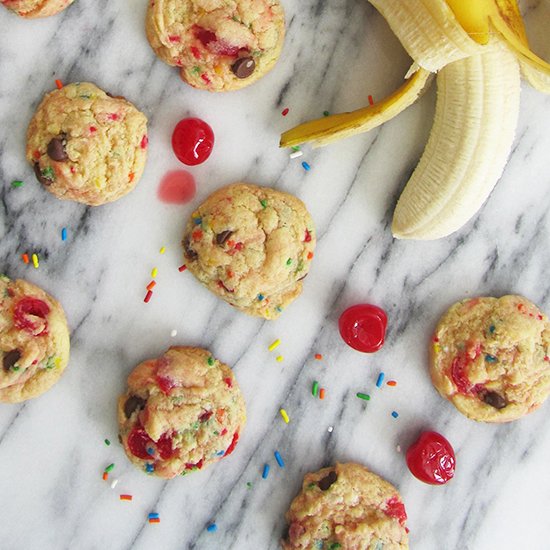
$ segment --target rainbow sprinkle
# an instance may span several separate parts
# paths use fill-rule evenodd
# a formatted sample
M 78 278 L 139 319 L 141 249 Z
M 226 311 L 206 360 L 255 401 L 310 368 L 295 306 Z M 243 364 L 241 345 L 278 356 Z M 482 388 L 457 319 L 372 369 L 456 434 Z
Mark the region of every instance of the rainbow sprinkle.
M 370 395 L 359 392 L 357 394 L 356 392 L 356 397 L 357 397 L 363 400 L 368 401 L 370 400 Z
M 280 345 L 281 341 L 280 339 L 277 339 L 271 343 L 268 348 L 268 349 L 270 352 L 277 348 Z
M 132 501 L 133 497 L 132 495 L 126 494 L 122 494 L 119 496 L 120 500 L 131 501 Z
M 376 383 L 376 387 L 381 388 L 383 382 L 385 377 L 385 373 L 384 372 L 380 372 L 377 379 Z
M 280 412 L 281 416 L 286 424 L 290 423 L 289 422 L 289 417 L 286 411 L 286 410 L 281 408 L 279 412 Z
M 159 514 L 155 512 L 153 512 L 148 514 L 148 519 L 150 520 L 154 519 L 158 519 L 160 522 Z
M 157 518 L 151 518 L 147 521 L 151 524 L 158 523 L 160 523 L 160 518 L 156 517 Z
M 268 477 L 270 468 L 269 464 L 264 464 L 262 475 L 262 478 L 265 479 Z
M 275 450 L 274 455 L 274 456 L 278 464 L 281 468 L 284 468 L 285 466 L 284 462 L 279 452 Z

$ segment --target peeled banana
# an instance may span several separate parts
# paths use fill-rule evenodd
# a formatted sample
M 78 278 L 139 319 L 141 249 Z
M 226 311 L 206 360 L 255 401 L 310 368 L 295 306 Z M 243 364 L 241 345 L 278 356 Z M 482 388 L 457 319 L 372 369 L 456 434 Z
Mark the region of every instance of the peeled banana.
M 406 84 L 382 102 L 360 110 L 303 124 L 283 134 L 280 141 L 283 147 L 310 141 L 315 145 L 324 145 L 336 139 L 371 129 L 395 116 L 414 101 L 428 81 L 427 73 L 437 73 L 437 99 L 435 119 L 427 145 L 418 165 L 398 201 L 391 230 L 396 238 L 429 240 L 444 237 L 460 228 L 477 212 L 489 195 L 502 173 L 512 146 L 519 109 L 520 73 L 537 90 L 550 94 L 550 65 L 535 55 L 529 48 L 523 23 L 516 0 L 369 0 L 382 14 L 413 60 L 418 70 Z

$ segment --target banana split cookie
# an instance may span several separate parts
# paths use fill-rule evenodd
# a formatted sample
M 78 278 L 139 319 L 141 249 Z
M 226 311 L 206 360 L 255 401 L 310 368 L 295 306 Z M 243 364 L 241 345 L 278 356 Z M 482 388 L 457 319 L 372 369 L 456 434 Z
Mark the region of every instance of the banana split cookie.
M 193 213 L 186 227 L 183 239 L 185 261 L 188 269 L 204 285 L 231 305 L 251 315 L 274 319 L 302 292 L 302 281 L 308 273 L 315 246 L 315 233 L 312 219 L 304 204 L 294 196 L 268 188 L 242 183 L 237 183 L 217 190 Z
M 130 461 L 145 472 L 164 478 L 170 478 L 201 469 L 231 454 L 234 450 L 246 421 L 245 404 L 232 370 L 211 355 L 207 350 L 189 347 L 172 347 L 158 359 L 146 360 L 135 368 L 128 378 L 128 391 L 119 398 L 118 414 L 121 442 Z
M 0 402 L 20 402 L 42 394 L 57 382 L 67 365 L 69 358 L 69 333 L 64 312 L 60 304 L 40 288 L 23 280 L 12 280 L 0 274 L 0 357 L 1 361 L 0 378 Z
M 294 499 L 286 516 L 289 526 L 287 535 L 281 542 L 283 550 L 339 550 L 404 550 L 408 548 L 408 531 L 405 525 L 407 515 L 399 494 L 393 486 L 361 465 L 353 463 L 337 464 L 333 467 L 324 468 L 315 473 L 305 474 L 301 493 Z
M 46 94 L 30 123 L 27 133 L 27 159 L 34 167 L 35 175 L 45 188 L 59 198 L 73 200 L 89 205 L 99 205 L 116 200 L 130 192 L 141 177 L 145 165 L 148 141 L 147 132 L 147 118 L 123 97 L 112 97 L 91 83 L 72 83 Z
M 72 4 L 74 0 L 0 0 L 0 3 L 18 15 L 24 18 L 35 18 L 51 16 L 56 14 Z
M 505 422 L 517 419 L 539 407 L 550 393 L 550 327 L 548 319 L 532 302 L 520 296 L 509 295 L 501 298 L 485 297 L 463 300 L 453 305 L 440 320 L 431 343 L 431 375 L 433 383 L 441 395 L 451 401 L 460 412 L 474 420 L 488 422 Z
M 281 52 L 285 34 L 284 11 L 278 0 L 150 0 L 146 18 L 146 31 L 148 40 L 156 55 L 168 64 L 179 67 L 182 80 L 195 87 L 212 91 L 224 91 L 235 90 L 253 83 L 273 68 Z

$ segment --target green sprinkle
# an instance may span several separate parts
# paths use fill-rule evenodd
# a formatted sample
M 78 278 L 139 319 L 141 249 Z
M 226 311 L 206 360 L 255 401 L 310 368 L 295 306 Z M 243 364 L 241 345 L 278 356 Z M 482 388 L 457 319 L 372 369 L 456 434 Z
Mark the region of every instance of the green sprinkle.
M 195 65 L 191 71 L 193 73 L 198 75 L 201 71 L 200 67 L 196 66 Z
M 232 16 L 232 20 L 236 22 L 240 22 L 238 18 L 236 16 Z
M 369 401 L 370 399 L 370 395 L 359 392 L 356 394 L 356 398 L 357 397 L 364 400 Z
M 290 258 L 288 258 L 286 262 L 286 265 L 290 265 L 292 263 L 292 259 Z
M 337 550 L 341 548 L 342 547 L 340 543 L 336 542 L 332 543 L 328 546 L 328 548 L 330 550 Z
M 262 50 L 253 50 L 251 53 L 252 55 L 256 57 L 260 56 L 262 52 L 260 51 Z
M 266 199 L 262 199 L 261 201 L 260 199 L 260 203 L 264 209 L 267 207 L 267 201 Z
M 294 151 L 299 151 L 300 149 L 300 147 L 298 146 L 293 146 L 290 148 Z
M 192 428 L 195 430 L 197 430 L 199 426 L 199 424 L 200 423 L 197 422 L 193 423 Z
M 20 369 L 20 367 L 14 365 L 14 366 L 11 367 L 11 370 L 15 372 L 19 371 Z
M 312 395 L 316 397 L 317 397 L 319 388 L 319 384 L 318 381 L 314 381 L 312 387 Z
M 217 436 L 219 435 L 219 433 L 216 429 L 214 432 L 213 430 L 213 434 Z
M 214 365 L 214 361 L 213 357 L 209 357 L 207 361 L 210 366 Z
M 91 97 L 91 95 L 89 94 L 81 94 L 79 97 L 83 99 L 90 99 Z
M 329 111 L 325 111 L 324 110 L 323 115 L 326 117 L 330 115 Z
M 318 485 L 315 483 L 310 483 L 307 485 L 307 489 L 312 489 Z
M 44 368 L 48 369 L 51 369 L 55 367 L 55 356 L 51 355 L 53 356 L 48 357 L 46 367 Z
M 19 180 L 13 180 L 11 184 L 12 188 L 18 188 L 23 186 L 24 184 L 24 182 Z
M 111 443 L 109 439 L 105 439 L 104 442 L 107 446 L 110 446 Z
M 55 175 L 52 167 L 47 167 L 41 171 L 42 176 L 51 181 L 54 181 L 55 179 Z
M 253 484 L 251 483 L 253 482 L 247 482 L 247 484 L 246 484 L 248 489 L 251 489 Z
M 115 468 L 115 464 L 113 463 L 112 463 L 106 467 L 104 471 L 107 473 L 109 473 Z

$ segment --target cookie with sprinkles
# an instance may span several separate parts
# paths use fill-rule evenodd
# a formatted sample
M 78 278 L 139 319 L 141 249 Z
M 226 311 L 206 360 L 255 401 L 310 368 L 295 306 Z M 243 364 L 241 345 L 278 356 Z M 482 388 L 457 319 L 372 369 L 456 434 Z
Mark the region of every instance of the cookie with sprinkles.
M 26 154 L 27 160 L 33 167 L 37 179 L 49 191 L 61 199 L 67 199 L 94 206 L 117 200 L 134 189 L 143 172 L 146 160 L 148 140 L 147 133 L 147 118 L 134 105 L 121 96 L 113 97 L 93 84 L 84 82 L 69 84 L 46 94 L 28 126 Z
M 24 18 L 37 18 L 50 16 L 58 13 L 63 10 L 74 2 L 74 0 L 0 0 L 1 4 L 18 15 Z
M 525 297 L 510 295 L 500 298 L 484 297 L 463 300 L 453 305 L 440 320 L 431 341 L 431 376 L 434 385 L 441 395 L 452 402 L 461 413 L 474 420 L 488 422 L 505 422 L 515 420 L 531 412 L 540 406 L 550 393 L 550 325 L 547 316 Z
M 54 298 L 38 287 L 24 280 L 12 280 L 0 274 L 0 402 L 16 403 L 39 396 L 53 386 L 59 379 L 68 363 L 70 343 L 68 326 L 62 306 Z
M 313 221 L 304 204 L 292 195 L 269 188 L 243 183 L 236 183 L 220 189 L 213 193 L 193 213 L 187 224 L 183 238 L 184 257 L 188 269 L 202 284 L 231 305 L 248 314 L 269 319 L 277 318 L 281 313 L 302 291 L 302 281 L 308 273 L 314 253 L 316 241 Z
M 214 92 L 240 89 L 255 82 L 273 68 L 281 52 L 285 31 L 284 12 L 279 0 L 150 0 L 146 17 L 146 33 L 150 44 L 158 57 L 168 64 L 179 68 L 181 79 L 194 87 Z
M 370 550 L 408 550 L 408 531 L 405 525 L 407 516 L 404 505 L 398 492 L 392 485 L 363 466 L 355 463 L 335 464 L 335 466 L 322 469 L 318 472 L 306 474 L 304 478 L 301 492 L 293 501 L 286 515 L 288 523 L 288 532 L 281 542 L 283 550 L 339 549 Z
M 230 455 L 235 448 L 246 421 L 245 403 L 232 370 L 226 365 L 213 357 L 207 350 L 190 347 L 172 347 L 159 358 L 147 360 L 138 365 L 128 377 L 128 391 L 118 399 L 118 417 L 121 440 L 125 451 L 131 462 L 146 473 L 165 478 L 171 478 L 199 470 Z

